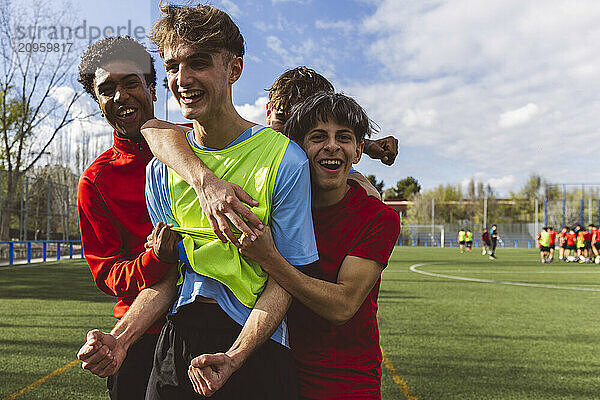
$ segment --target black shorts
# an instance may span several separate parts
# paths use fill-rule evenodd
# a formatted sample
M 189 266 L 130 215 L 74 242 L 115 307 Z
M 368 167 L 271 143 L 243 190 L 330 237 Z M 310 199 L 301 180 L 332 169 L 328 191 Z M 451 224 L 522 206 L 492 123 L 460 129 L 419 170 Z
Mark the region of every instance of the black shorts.
M 471 247 L 472 247 L 473 242 L 471 241 L 466 241 L 466 246 L 470 248 Z
M 566 241 L 565 243 L 564 241 L 561 245 L 561 248 L 566 249 L 567 247 Z
M 216 304 L 196 302 L 181 307 L 176 314 L 169 315 L 158 340 L 154 357 L 154 363 L 148 386 L 146 400 L 196 400 L 205 398 L 194 392 L 187 371 L 192 359 L 202 354 L 211 353 L 226 352 L 238 337 L 242 327 L 234 321 Z M 269 339 L 259 347 L 229 379 L 226 384 L 212 396 L 210 400 L 239 399 L 275 400 L 286 399 L 296 400 L 298 396 L 298 389 L 294 364 L 290 349 Z
M 459 241 L 460 246 L 461 245 L 465 245 L 465 241 L 463 240 L 464 241 Z
M 483 242 L 485 246 L 490 247 L 491 247 L 491 242 L 489 241 L 485 241 Z
M 584 248 L 587 249 L 591 249 L 591 240 L 585 240 L 584 243 Z
M 145 334 L 129 348 L 125 359 L 119 370 L 113 375 L 108 377 L 107 382 L 107 386 L 111 400 L 143 400 L 145 397 L 146 389 L 152 368 L 154 352 L 159 334 Z
M 595 244 L 594 242 L 594 248 L 595 246 L 596 250 L 600 251 L 600 242 L 596 242 Z
M 539 246 L 540 252 L 548 252 L 550 248 L 545 246 Z
M 568 250 L 575 250 L 577 249 L 576 246 L 577 245 L 567 245 L 566 248 Z

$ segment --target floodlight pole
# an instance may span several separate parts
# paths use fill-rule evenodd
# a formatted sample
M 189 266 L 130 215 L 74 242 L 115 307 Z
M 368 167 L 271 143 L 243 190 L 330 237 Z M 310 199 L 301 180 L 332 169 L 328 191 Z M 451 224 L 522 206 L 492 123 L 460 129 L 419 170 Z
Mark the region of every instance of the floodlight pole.
M 549 186 L 545 185 L 545 189 L 544 206 L 544 226 L 548 226 L 548 216 L 547 212 L 548 196 L 548 187 Z M 536 219 L 536 228 L 537 228 L 537 217 Z M 536 215 L 537 213 L 537 205 L 536 207 Z M 536 233 L 537 233 L 537 229 L 536 229 Z
M 487 202 L 488 198 L 486 197 L 484 197 L 484 201 L 483 216 L 483 225 L 482 229 L 485 229 L 487 226 Z
M 562 226 L 561 228 L 566 226 L 566 185 L 563 184 L 563 189 L 562 208 Z
M 584 222 L 584 186 L 582 183 L 582 195 L 580 203 L 580 224 L 583 228 Z
M 538 233 L 538 223 L 539 219 L 538 214 L 538 200 L 536 197 L 534 202 L 535 210 L 535 222 L 534 227 L 535 233 Z M 546 226 L 548 225 L 546 224 L 545 224 Z
M 435 198 L 432 197 L 431 202 L 432 213 L 431 218 L 431 234 L 432 242 L 434 239 L 434 229 L 435 211 Z

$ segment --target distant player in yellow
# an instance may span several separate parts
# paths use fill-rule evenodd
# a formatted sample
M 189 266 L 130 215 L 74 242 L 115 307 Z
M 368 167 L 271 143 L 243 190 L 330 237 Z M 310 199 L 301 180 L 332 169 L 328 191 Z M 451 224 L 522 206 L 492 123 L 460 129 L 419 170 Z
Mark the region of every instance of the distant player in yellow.
M 540 258 L 541 263 L 546 263 L 549 255 L 550 239 L 550 234 L 547 227 L 543 227 L 541 231 L 538 236 L 538 246 L 540 250 Z
M 466 232 L 465 236 L 465 240 L 466 250 L 471 253 L 473 241 L 473 232 L 472 234 L 471 230 L 467 229 Z
M 464 250 L 466 238 L 466 232 L 464 228 L 458 232 L 458 240 L 461 254 L 462 253 L 464 253 Z

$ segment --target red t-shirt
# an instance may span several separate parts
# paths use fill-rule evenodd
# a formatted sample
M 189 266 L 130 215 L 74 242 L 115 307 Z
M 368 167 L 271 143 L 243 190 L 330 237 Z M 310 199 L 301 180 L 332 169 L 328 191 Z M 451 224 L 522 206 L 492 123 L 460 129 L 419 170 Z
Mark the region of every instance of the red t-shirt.
M 556 241 L 557 236 L 558 234 L 554 231 L 550 231 L 549 242 L 549 246 L 554 246 Z
M 565 236 L 567 246 L 574 246 L 575 244 L 576 238 L 576 234 L 574 233 L 567 233 Z
M 482 241 L 486 244 L 491 241 L 490 240 L 489 233 L 487 232 L 483 232 L 481 236 Z
M 567 232 L 560 231 L 562 232 L 558 234 L 559 238 L 560 238 L 560 242 L 561 244 L 564 243 L 566 236 Z
M 592 236 L 590 232 L 587 230 L 583 230 L 582 232 L 583 240 L 586 241 L 590 241 Z
M 376 315 L 377 311 L 377 300 L 380 283 L 379 279 L 353 317 L 345 324 L 337 326 L 316 314 L 299 302 L 295 300 L 288 315 L 290 331 L 290 344 L 297 363 L 300 391 L 302 398 L 319 399 L 380 399 L 381 363 L 382 357 L 379 345 L 379 335 Z M 400 220 L 396 212 L 372 196 L 367 196 L 365 190 L 349 179 L 350 187 L 343 200 L 332 206 L 312 210 L 315 233 L 320 259 L 318 263 L 303 270 L 308 275 L 336 283 L 338 273 L 344 258 L 348 255 L 374 260 L 386 267 L 400 230 Z
M 592 228 L 592 235 L 595 235 L 595 242 L 600 242 L 600 230 L 597 228 Z

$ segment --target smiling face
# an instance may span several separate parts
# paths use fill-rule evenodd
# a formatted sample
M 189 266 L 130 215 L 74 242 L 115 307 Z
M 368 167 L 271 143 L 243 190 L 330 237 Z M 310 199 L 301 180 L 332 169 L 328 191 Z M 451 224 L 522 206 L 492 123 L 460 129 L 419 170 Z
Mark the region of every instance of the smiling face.
M 243 63 L 241 57 L 234 57 L 227 63 L 223 52 L 213 53 L 201 52 L 188 45 L 180 44 L 165 48 L 164 54 L 168 85 L 180 107 L 183 115 L 187 119 L 196 120 L 202 124 L 226 112 L 229 107 L 233 108 L 231 100 L 231 86 L 240 76 Z
M 153 103 L 156 99 L 154 87 L 146 84 L 143 71 L 136 63 L 130 60 L 113 60 L 96 69 L 94 77 L 94 89 L 100 109 L 102 114 L 119 136 L 133 138 L 140 135 L 140 127 L 148 120 L 154 117 Z
M 323 206 L 337 203 L 343 198 L 347 188 L 346 181 L 353 163 L 357 163 L 360 159 L 362 152 L 362 142 L 358 143 L 355 135 L 352 129 L 341 125 L 329 118 L 328 122 L 318 121 L 317 125 L 306 134 L 302 142 L 302 147 L 306 153 L 310 164 L 312 186 L 314 199 L 317 200 L 317 206 Z

